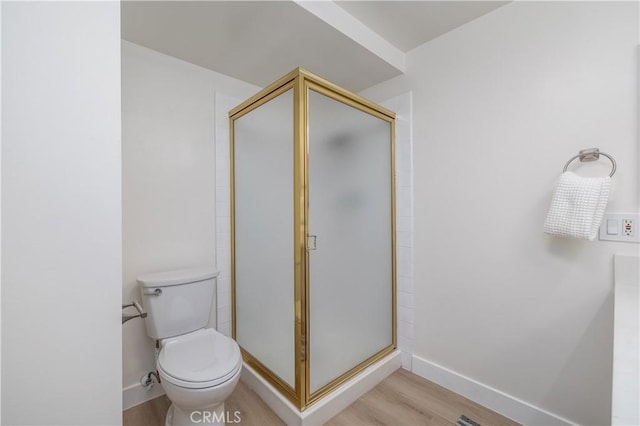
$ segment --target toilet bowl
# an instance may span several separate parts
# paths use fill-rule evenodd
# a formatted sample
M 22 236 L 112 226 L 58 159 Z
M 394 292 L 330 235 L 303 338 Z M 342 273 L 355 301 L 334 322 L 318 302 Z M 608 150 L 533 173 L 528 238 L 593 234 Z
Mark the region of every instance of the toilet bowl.
M 242 362 L 239 348 L 236 342 L 212 329 L 202 329 L 185 335 L 164 339 L 160 342 L 161 348 L 157 361 L 157 368 L 162 381 L 162 385 L 172 404 L 167 414 L 165 425 L 181 425 L 204 424 L 223 425 L 227 419 L 235 419 L 237 415 L 225 412 L 224 401 L 233 391 L 240 377 Z
M 160 349 L 157 355 L 156 366 L 162 386 L 172 403 L 167 413 L 165 426 L 192 425 L 222 425 L 239 422 L 240 413 L 226 413 L 224 402 L 233 391 L 239 379 L 242 366 L 242 358 L 238 344 L 232 339 L 207 326 L 211 312 L 217 272 L 211 268 L 195 268 L 146 275 L 138 278 L 147 314 L 145 321 L 148 335 L 157 341 Z

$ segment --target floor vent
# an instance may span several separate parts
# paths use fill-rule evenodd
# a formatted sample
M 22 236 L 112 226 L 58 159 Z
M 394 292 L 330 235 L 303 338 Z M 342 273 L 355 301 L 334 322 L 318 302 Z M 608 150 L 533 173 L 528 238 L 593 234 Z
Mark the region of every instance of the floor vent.
M 481 426 L 480 424 L 472 420 L 466 416 L 465 415 L 461 415 L 458 420 L 456 424 L 456 426 Z

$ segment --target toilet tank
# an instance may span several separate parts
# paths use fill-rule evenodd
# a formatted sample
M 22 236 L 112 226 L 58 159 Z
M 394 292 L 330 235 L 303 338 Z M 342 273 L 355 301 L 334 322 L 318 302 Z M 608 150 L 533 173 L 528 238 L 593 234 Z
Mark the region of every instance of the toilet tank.
M 218 272 L 213 267 L 201 267 L 148 274 L 139 277 L 137 281 L 141 288 L 143 306 L 147 312 L 145 320 L 148 337 L 156 339 L 161 339 L 187 333 L 205 327 L 208 323 L 214 298 L 215 282 Z

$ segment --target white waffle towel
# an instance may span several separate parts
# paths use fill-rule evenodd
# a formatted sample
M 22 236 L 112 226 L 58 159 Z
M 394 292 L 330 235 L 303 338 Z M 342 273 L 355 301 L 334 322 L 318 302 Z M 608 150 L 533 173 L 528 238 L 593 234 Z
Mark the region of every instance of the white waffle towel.
M 554 192 L 550 208 L 544 224 L 544 233 L 565 237 L 583 239 L 593 241 L 596 237 L 607 204 L 611 186 L 611 180 L 610 176 L 594 178 L 581 177 L 572 172 L 565 172 L 561 176 Z

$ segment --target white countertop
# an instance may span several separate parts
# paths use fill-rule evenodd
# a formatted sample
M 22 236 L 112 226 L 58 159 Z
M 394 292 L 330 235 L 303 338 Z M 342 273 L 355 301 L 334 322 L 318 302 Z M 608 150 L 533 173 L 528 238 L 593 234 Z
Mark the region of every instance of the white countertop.
M 639 301 L 640 291 L 640 257 L 636 255 L 615 255 L 614 333 L 613 372 L 612 403 L 612 425 L 640 425 L 640 373 L 639 369 L 640 355 L 640 325 L 639 321 L 640 305 Z

